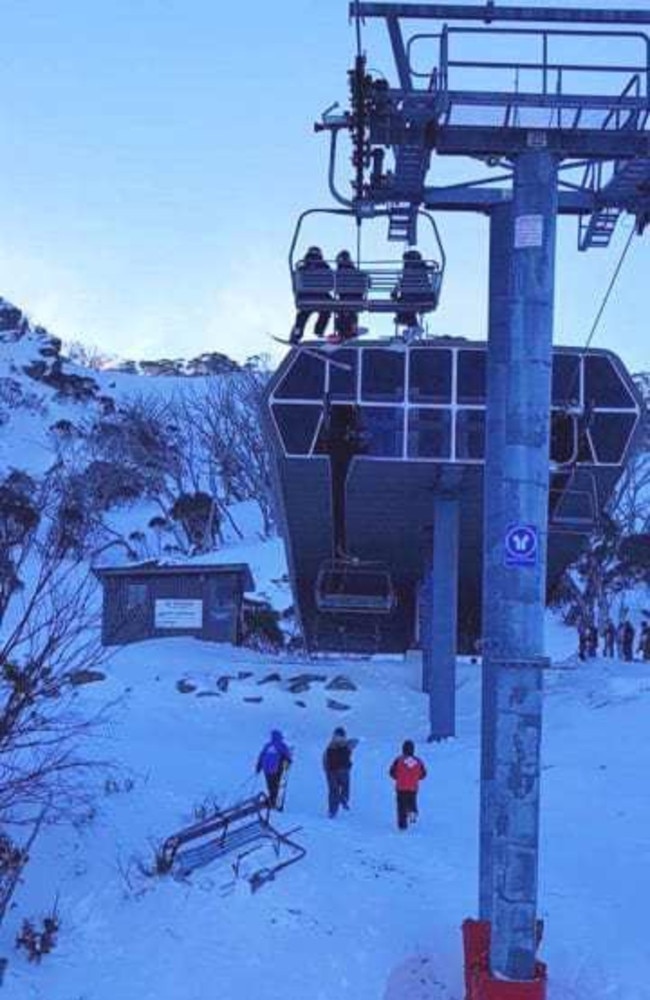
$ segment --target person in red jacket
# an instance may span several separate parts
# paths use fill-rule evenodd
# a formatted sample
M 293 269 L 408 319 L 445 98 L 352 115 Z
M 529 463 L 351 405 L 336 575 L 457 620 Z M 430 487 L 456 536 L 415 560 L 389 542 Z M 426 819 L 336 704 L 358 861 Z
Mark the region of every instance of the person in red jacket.
M 427 773 L 423 761 L 415 755 L 415 747 L 412 740 L 405 740 L 402 747 L 402 754 L 396 758 L 391 765 L 389 772 L 391 778 L 395 781 L 398 829 L 406 829 L 409 821 L 413 822 L 418 815 L 417 800 L 417 793 L 420 780 L 424 779 Z

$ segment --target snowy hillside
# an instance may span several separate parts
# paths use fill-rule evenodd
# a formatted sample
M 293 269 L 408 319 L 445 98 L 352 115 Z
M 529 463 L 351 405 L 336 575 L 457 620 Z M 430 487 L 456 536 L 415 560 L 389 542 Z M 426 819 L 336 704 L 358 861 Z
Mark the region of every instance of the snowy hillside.
M 75 424 L 103 413 L 112 413 L 122 400 L 152 390 L 166 398 L 190 382 L 199 385 L 203 380 L 202 376 L 228 374 L 241 369 L 223 355 L 204 355 L 190 362 L 124 362 L 102 368 L 84 366 L 79 359 L 93 361 L 90 353 L 72 349 L 68 357 L 62 346 L 61 341 L 42 327 L 33 325 L 19 308 L 0 298 L 0 425 L 2 432 L 0 455 L 0 468 L 14 465 L 36 473 L 48 467 L 52 459 L 52 429 L 62 420 Z M 188 381 L 188 375 L 197 377 Z
M 68 495 L 82 524 L 84 553 L 95 566 L 152 559 L 177 560 L 198 554 L 221 552 L 216 561 L 250 560 L 260 595 L 282 609 L 289 603 L 287 588 L 280 596 L 266 568 L 271 562 L 281 577 L 285 571 L 274 527 L 266 458 L 255 405 L 266 374 L 252 363 L 242 368 L 221 354 L 204 354 L 190 362 L 124 363 L 116 369 L 83 368 L 65 355 L 60 341 L 42 328 L 33 326 L 19 309 L 0 298 L 0 482 L 14 471 L 54 485 L 58 493 Z M 205 531 L 183 516 L 178 511 L 187 500 L 207 503 Z M 268 555 L 259 548 L 260 538 L 268 541 Z M 75 358 L 86 357 L 79 347 L 71 352 Z M 237 557 L 232 555 L 233 545 L 242 548 Z
M 267 660 L 240 651 L 178 639 L 140 644 L 118 652 L 103 683 L 83 687 L 81 697 L 94 705 L 121 696 L 100 749 L 116 763 L 111 784 L 96 776 L 97 808 L 78 829 L 45 831 L 35 848 L 30 875 L 2 931 L 0 953 L 11 956 L 4 984 L 12 1000 L 200 1000 L 213 995 L 225 1000 L 436 1000 L 462 1000 L 461 920 L 476 915 L 479 764 L 479 666 L 461 662 L 458 676 L 459 738 L 438 746 L 417 744 L 430 770 L 420 796 L 420 823 L 403 834 L 396 829 L 388 766 L 405 737 L 421 738 L 426 730 L 426 702 L 400 661 L 305 663 Z M 568 655 L 574 634 L 554 624 L 551 637 L 558 665 L 546 677 L 543 765 L 540 912 L 546 924 L 542 953 L 550 969 L 549 1000 L 649 1000 L 650 964 L 642 913 L 650 888 L 650 799 L 641 789 L 650 765 L 647 722 L 650 705 L 649 665 L 596 662 L 578 667 Z M 295 752 L 285 811 L 277 821 L 308 849 L 306 857 L 252 895 L 245 881 L 233 885 L 229 863 L 219 860 L 180 881 L 140 875 L 135 859 L 151 863 L 154 843 L 191 819 L 193 806 L 214 799 L 222 806 L 259 788 L 252 766 L 270 727 L 281 727 Z M 320 756 L 334 726 L 342 723 L 361 741 L 355 754 L 351 811 L 329 820 Z M 61 922 L 58 946 L 38 967 L 10 948 L 22 916 L 45 914 L 56 900 Z M 305 690 L 292 694 L 289 679 L 308 671 L 323 676 Z M 327 690 L 327 681 L 342 674 L 353 680 L 357 690 Z M 183 695 L 175 685 L 183 678 L 196 688 Z M 225 692 L 216 683 L 225 674 L 232 677 Z M 347 710 L 327 708 L 332 697 Z M 273 671 L 282 679 L 262 682 Z

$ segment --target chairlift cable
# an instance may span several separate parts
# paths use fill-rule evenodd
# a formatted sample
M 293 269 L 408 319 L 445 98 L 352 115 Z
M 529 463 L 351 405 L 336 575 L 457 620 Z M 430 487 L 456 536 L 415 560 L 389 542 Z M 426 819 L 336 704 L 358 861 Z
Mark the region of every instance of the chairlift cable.
M 588 350 L 615 284 L 621 269 L 635 233 L 633 226 L 617 263 L 602 301 L 592 325 L 584 346 L 581 350 L 581 357 Z M 578 368 L 574 373 L 572 382 L 567 393 L 567 399 L 569 401 L 579 379 Z M 587 412 L 589 408 L 587 403 L 585 407 L 585 416 L 587 420 L 587 427 L 590 418 Z
M 624 247 L 600 306 L 593 323 L 584 348 L 586 350 L 589 346 L 598 326 L 600 320 L 614 287 L 635 233 L 635 229 L 633 225 L 626 243 Z

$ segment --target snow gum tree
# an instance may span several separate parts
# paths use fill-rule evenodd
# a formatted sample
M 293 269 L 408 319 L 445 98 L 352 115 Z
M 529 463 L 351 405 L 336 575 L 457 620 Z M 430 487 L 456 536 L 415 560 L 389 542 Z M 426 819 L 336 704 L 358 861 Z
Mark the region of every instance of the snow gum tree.
M 578 561 L 565 573 L 557 598 L 560 603 L 564 603 L 567 620 L 574 622 L 582 621 L 600 626 L 610 618 L 615 597 L 623 597 L 628 590 L 640 584 L 650 587 L 650 390 L 648 382 L 646 387 L 648 406 L 643 418 L 634 452 L 630 457 L 608 510 L 601 516 L 598 530 L 593 534 Z

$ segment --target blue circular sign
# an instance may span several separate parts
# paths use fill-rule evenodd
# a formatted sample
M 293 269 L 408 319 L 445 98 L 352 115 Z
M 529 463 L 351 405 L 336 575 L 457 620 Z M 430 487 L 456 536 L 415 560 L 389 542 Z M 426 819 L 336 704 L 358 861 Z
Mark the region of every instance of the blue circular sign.
M 536 561 L 538 548 L 538 532 L 536 526 L 524 524 L 515 524 L 508 527 L 505 537 L 505 556 L 507 565 L 534 565 Z

